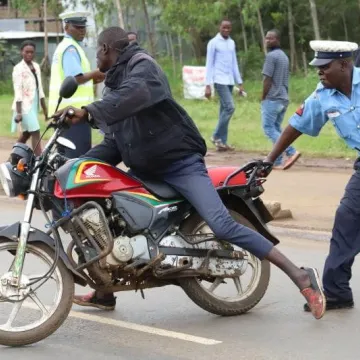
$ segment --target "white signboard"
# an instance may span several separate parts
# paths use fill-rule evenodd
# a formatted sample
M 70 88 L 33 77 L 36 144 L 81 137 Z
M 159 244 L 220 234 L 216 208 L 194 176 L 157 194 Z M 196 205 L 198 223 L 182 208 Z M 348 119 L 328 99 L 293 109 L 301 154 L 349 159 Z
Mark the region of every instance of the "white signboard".
M 205 89 L 206 85 L 205 84 L 206 68 L 203 66 L 184 66 L 182 71 L 184 95 L 185 99 L 205 99 Z M 212 90 L 212 96 L 214 93 L 213 88 Z

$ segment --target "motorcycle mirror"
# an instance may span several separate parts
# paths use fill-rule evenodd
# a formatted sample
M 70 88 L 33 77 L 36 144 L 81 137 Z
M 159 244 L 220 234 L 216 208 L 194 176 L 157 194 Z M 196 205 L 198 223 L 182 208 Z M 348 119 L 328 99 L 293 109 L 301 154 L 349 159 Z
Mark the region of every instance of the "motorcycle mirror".
M 62 83 L 60 88 L 59 95 L 62 98 L 69 98 L 74 95 L 78 87 L 78 84 L 75 77 L 73 76 L 67 76 Z
M 67 148 L 74 150 L 76 150 L 76 147 L 74 143 L 67 139 L 63 137 L 58 137 L 56 141 L 59 144 Z
M 55 111 L 56 113 L 58 109 L 61 102 L 63 98 L 69 98 L 74 95 L 78 87 L 78 84 L 75 77 L 73 76 L 67 76 L 63 81 L 60 88 L 58 102 Z

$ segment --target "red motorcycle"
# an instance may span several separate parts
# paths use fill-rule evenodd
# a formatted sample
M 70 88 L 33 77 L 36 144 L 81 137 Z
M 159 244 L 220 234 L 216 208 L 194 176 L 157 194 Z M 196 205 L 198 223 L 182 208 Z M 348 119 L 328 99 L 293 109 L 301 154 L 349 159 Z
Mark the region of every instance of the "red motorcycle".
M 169 285 L 179 285 L 195 303 L 209 312 L 224 316 L 243 314 L 255 306 L 264 295 L 269 282 L 270 266 L 268 261 L 261 261 L 245 250 L 217 238 L 188 202 L 166 183 L 136 178 L 119 169 L 99 160 L 86 158 L 67 160 L 58 152 L 58 145 L 72 147 L 72 143 L 60 136 L 65 127 L 64 118 L 70 114 L 63 114 L 60 119 L 47 127 L 56 129 L 38 159 L 29 147 L 23 144 L 16 144 L 11 154 L 11 161 L 0 165 L 0 179 L 5 192 L 10 197 L 21 196 L 26 202 L 24 219 L 11 225 L 0 227 L 0 248 L 2 259 L 0 273 L 0 344 L 12 346 L 24 345 L 40 341 L 54 332 L 67 317 L 72 305 L 75 283 L 98 290 L 112 292 L 135 290 L 144 295 L 144 289 Z M 208 169 L 212 181 L 227 208 L 235 220 L 259 232 L 276 245 L 278 241 L 265 226 L 272 218 L 260 198 L 264 190 L 262 186 L 265 179 L 258 176 L 271 170 L 270 165 L 257 160 L 240 168 L 230 167 L 213 167 Z M 34 209 L 40 209 L 46 219 L 48 230 L 44 232 L 31 226 Z M 71 97 L 77 88 L 75 78 L 66 78 L 60 92 L 60 99 Z M 25 315 L 17 322 L 20 310 L 24 310 Z M 49 217 L 49 211 L 56 215 L 52 221 Z M 55 289 L 48 290 L 47 285 L 55 285 Z M 39 264 L 45 265 L 43 270 L 38 270 Z M 66 252 L 63 246 L 68 241 Z

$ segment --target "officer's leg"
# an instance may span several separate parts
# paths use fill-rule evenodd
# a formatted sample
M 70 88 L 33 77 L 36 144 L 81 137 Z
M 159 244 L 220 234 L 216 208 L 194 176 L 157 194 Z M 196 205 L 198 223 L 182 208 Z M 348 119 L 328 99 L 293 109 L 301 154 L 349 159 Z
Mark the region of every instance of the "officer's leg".
M 325 293 L 328 298 L 340 302 L 352 302 L 353 297 L 349 282 L 352 275 L 351 268 L 355 257 L 360 251 L 360 173 L 355 171 L 346 187 L 344 195 L 337 210 L 331 239 L 329 255 L 326 260 L 324 269 L 323 280 Z
M 91 127 L 86 123 L 78 123 L 80 124 L 73 125 L 68 129 L 64 133 L 62 136 L 73 142 L 76 147 L 76 150 L 65 148 L 62 150 L 63 154 L 68 158 L 75 158 L 79 157 L 83 155 L 91 149 Z

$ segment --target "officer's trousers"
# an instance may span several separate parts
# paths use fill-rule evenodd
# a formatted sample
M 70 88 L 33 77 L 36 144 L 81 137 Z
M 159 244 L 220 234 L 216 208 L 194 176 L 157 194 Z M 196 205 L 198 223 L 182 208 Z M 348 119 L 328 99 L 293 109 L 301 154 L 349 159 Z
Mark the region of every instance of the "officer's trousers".
M 325 263 L 323 278 L 323 284 L 326 296 L 335 300 L 345 301 L 352 300 L 352 292 L 349 284 L 352 274 L 352 267 L 355 257 L 360 251 L 360 157 L 354 164 L 355 171 L 350 179 L 345 189 L 345 193 L 336 212 L 330 245 L 330 251 Z

